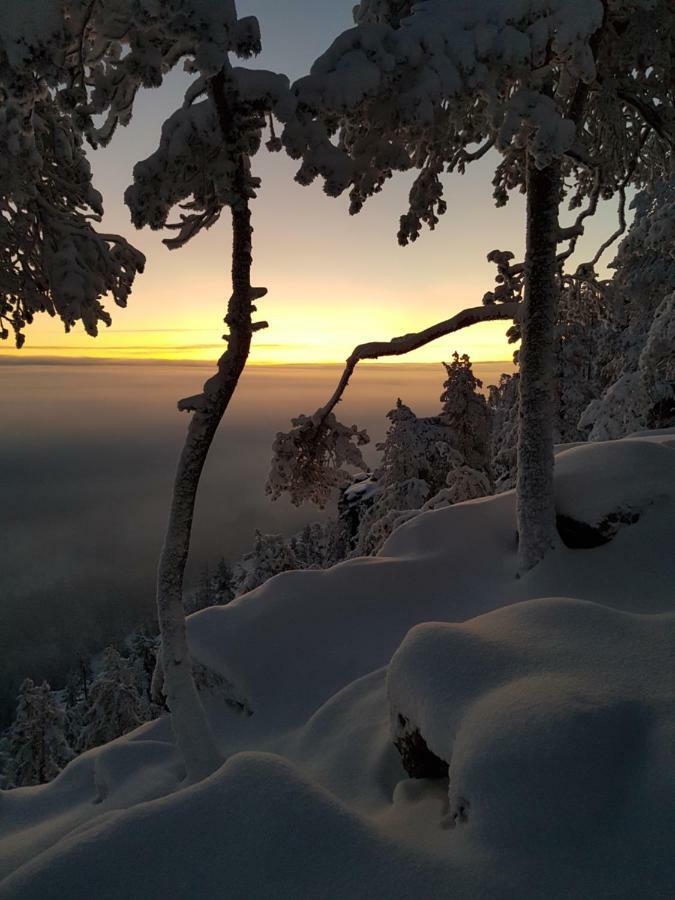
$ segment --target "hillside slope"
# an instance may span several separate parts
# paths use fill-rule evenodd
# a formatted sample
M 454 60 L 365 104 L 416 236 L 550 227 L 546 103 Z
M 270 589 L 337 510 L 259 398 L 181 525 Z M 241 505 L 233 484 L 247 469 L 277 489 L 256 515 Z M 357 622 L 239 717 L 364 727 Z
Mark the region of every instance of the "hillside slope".
M 615 442 L 561 448 L 556 461 L 557 506 L 564 540 L 536 570 L 518 579 L 513 493 L 423 514 L 394 533 L 379 557 L 345 562 L 330 570 L 284 573 L 228 606 L 206 609 L 188 620 L 194 656 L 220 676 L 206 704 L 226 762 L 207 781 L 185 787 L 166 718 L 77 758 L 52 784 L 0 794 L 0 898 L 202 898 L 543 897 L 670 897 L 675 887 L 671 848 L 675 808 L 675 433 L 661 431 Z M 391 740 L 402 730 L 419 735 L 431 752 L 449 768 L 449 778 L 410 780 Z M 239 713 L 226 701 L 234 695 L 252 714 Z

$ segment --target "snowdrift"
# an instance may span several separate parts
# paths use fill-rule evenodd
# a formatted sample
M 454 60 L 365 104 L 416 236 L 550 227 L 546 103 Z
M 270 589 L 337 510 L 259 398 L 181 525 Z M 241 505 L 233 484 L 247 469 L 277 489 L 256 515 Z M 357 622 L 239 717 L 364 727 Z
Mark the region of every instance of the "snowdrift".
M 564 521 L 594 529 L 609 521 L 604 543 L 582 550 L 560 544 L 534 572 L 517 579 L 514 495 L 509 493 L 424 514 L 394 532 L 379 557 L 349 561 L 324 572 L 286 572 L 230 605 L 201 611 L 188 620 L 194 658 L 232 684 L 254 714 L 240 715 L 217 693 L 207 699 L 208 711 L 226 762 L 209 779 L 186 788 L 167 720 L 160 720 L 78 758 L 50 785 L 0 793 L 0 898 L 175 898 L 570 897 L 670 897 L 675 890 L 672 844 L 675 816 L 675 434 L 663 431 L 614 442 L 561 448 L 556 463 L 557 507 Z M 410 780 L 392 741 L 402 731 L 415 732 L 449 773 L 449 778 Z

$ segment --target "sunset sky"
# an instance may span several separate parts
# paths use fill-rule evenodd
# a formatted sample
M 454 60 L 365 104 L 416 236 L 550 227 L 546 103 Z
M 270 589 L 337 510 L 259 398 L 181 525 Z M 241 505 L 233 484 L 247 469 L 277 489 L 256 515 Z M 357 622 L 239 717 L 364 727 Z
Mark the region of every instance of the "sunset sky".
M 398 176 L 356 217 L 348 217 L 346 199 L 327 199 L 319 184 L 304 189 L 293 182 L 296 165 L 282 154 L 269 155 L 264 149 L 253 163 L 264 184 L 254 207 L 254 281 L 270 291 L 258 308 L 271 327 L 257 335 L 251 359 L 253 363 L 341 362 L 356 343 L 418 330 L 478 302 L 493 283 L 494 268 L 485 259 L 492 248 L 523 252 L 524 223 L 522 198 L 515 197 L 506 209 L 496 210 L 490 193 L 495 156 L 474 165 L 465 176 L 446 177 L 448 212 L 435 233 L 425 232 L 416 245 L 401 249 L 396 242 L 397 219 L 404 210 L 411 176 Z M 229 293 L 229 216 L 181 250 L 170 252 L 161 244 L 162 234 L 134 230 L 122 200 L 134 163 L 154 151 L 162 122 L 180 103 L 188 77 L 175 71 L 161 89 L 140 94 L 131 126 L 118 132 L 109 148 L 91 154 L 95 184 L 103 194 L 106 208 L 104 228 L 124 234 L 147 255 L 146 273 L 138 278 L 126 311 L 106 304 L 113 315 L 113 325 L 93 340 L 79 328 L 66 336 L 59 321 L 43 316 L 29 329 L 22 358 L 52 356 L 214 360 L 222 350 L 224 304 Z M 313 60 L 351 20 L 352 0 L 287 0 L 243 0 L 237 4 L 241 15 L 256 13 L 261 21 L 264 52 L 254 64 L 285 72 L 293 79 L 305 73 Z M 477 361 L 509 359 L 512 350 L 504 340 L 504 323 L 487 323 L 462 333 L 441 347 L 433 344 L 408 357 L 407 362 L 434 362 L 456 347 Z M 613 229 L 613 210 L 601 210 L 583 243 L 581 256 Z M 15 355 L 9 341 L 2 344 L 0 356 Z

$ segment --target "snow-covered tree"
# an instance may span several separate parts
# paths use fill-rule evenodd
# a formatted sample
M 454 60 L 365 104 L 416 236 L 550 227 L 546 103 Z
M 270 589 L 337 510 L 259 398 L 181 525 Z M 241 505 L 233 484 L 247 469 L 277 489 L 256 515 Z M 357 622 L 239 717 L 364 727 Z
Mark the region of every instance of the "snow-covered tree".
M 515 487 L 517 464 L 518 402 L 519 393 L 518 389 L 519 375 L 515 374 L 502 374 L 497 385 L 491 385 L 489 389 L 489 404 L 492 411 L 492 421 L 491 460 L 494 485 L 497 492 Z
M 517 318 L 521 337 L 517 503 L 520 567 L 525 572 L 537 564 L 554 543 L 553 460 L 553 393 L 555 325 L 560 273 L 601 198 L 618 197 L 622 220 L 627 187 L 649 185 L 669 171 L 675 126 L 672 34 L 675 27 L 675 8 L 670 0 L 549 0 L 487 0 L 478 4 L 464 0 L 363 0 L 354 10 L 356 26 L 340 35 L 294 88 L 298 111 L 284 129 L 283 144 L 291 156 L 302 160 L 297 179 L 305 185 L 321 175 L 327 194 L 338 195 L 349 188 L 353 213 L 398 170 L 417 170 L 408 210 L 400 219 L 399 242 L 416 240 L 424 223 L 433 229 L 446 209 L 441 178 L 444 172 L 460 171 L 495 148 L 502 155 L 494 179 L 496 203 L 504 204 L 513 189 L 527 194 L 526 256 L 523 264 L 509 265 L 497 291 L 486 294 L 486 303 L 417 334 L 356 348 L 346 364 L 347 381 L 359 359 L 402 354 L 478 320 Z M 565 193 L 572 208 L 582 208 L 572 226 L 560 228 L 559 207 Z
M 9 731 L 7 748 L 10 759 L 7 769 L 7 782 L 16 787 L 46 783 L 55 777 L 74 755 L 66 739 L 64 730 L 65 722 L 64 712 L 47 682 L 37 685 L 30 679 L 25 679 L 20 688 L 15 719 Z
M 0 790 L 5 790 L 11 788 L 12 786 L 9 780 L 9 769 L 11 762 L 9 735 L 7 731 L 0 735 Z
M 293 429 L 289 433 L 278 432 L 273 445 L 273 458 L 266 489 L 272 499 L 277 499 L 284 491 L 288 492 L 292 502 L 297 505 L 309 499 L 321 508 L 341 490 L 347 487 L 351 480 L 347 466 L 365 471 L 367 467 L 359 447 L 369 442 L 368 434 L 354 426 L 345 426 L 337 420 L 331 409 L 319 409 L 313 416 L 301 415 L 292 420 Z
M 91 170 L 84 151 L 85 140 L 89 138 L 87 118 L 73 101 L 72 90 L 74 61 L 84 58 L 85 32 L 107 26 L 114 28 L 114 14 L 103 15 L 98 4 L 48 2 L 44 0 L 22 0 L 22 4 L 5 3 L 0 10 L 0 84 L 3 90 L 0 111 L 0 339 L 13 334 L 17 347 L 24 345 L 25 331 L 40 311 L 61 318 L 67 332 L 80 321 L 88 334 L 95 336 L 101 323 L 109 326 L 111 319 L 102 302 L 108 294 L 118 306 L 125 306 L 137 273 L 143 271 L 144 257 L 122 237 L 97 229 L 103 213 L 102 197 L 92 184 Z M 84 81 L 79 87 L 80 94 L 86 92 Z
M 190 614 L 213 605 L 211 582 L 211 578 L 208 567 L 209 566 L 205 566 L 199 578 L 196 586 L 193 592 L 184 598 L 184 602 L 185 612 Z
M 245 555 L 235 568 L 234 579 L 235 596 L 239 596 L 252 590 L 265 582 L 275 575 L 285 571 L 294 570 L 298 568 L 297 562 L 291 548 L 281 534 L 264 534 L 256 529 L 253 549 Z
M 152 705 L 152 679 L 159 650 L 159 638 L 146 627 L 141 627 L 133 632 L 128 639 L 127 643 L 129 648 L 129 664 L 134 671 L 139 694 L 146 700 L 148 704 Z
M 606 284 L 600 283 L 593 277 L 584 279 L 577 277 L 564 280 L 561 292 L 556 325 L 555 366 L 555 440 L 561 443 L 585 440 L 585 435 L 579 428 L 579 420 L 586 407 L 598 395 L 604 347 L 606 343 L 608 326 L 606 301 Z
M 327 536 L 326 529 L 323 524 L 316 522 L 306 524 L 300 532 L 292 536 L 289 542 L 289 546 L 296 563 L 297 569 L 318 569 L 326 567 L 327 551 Z
M 490 494 L 490 410 L 481 391 L 482 383 L 474 376 L 469 358 L 454 352 L 452 364 L 444 364 L 446 376 L 441 397 L 442 407 L 439 416 L 419 417 L 399 399 L 395 408 L 387 414 L 390 424 L 384 441 L 376 446 L 382 453 L 382 460 L 371 478 L 377 487 L 370 505 L 360 516 L 351 555 L 371 555 L 377 552 L 392 532 L 419 511 L 434 509 Z
M 105 743 L 133 730 L 149 718 L 149 708 L 147 699 L 140 691 L 135 668 L 114 647 L 109 647 L 104 651 L 101 669 L 90 688 L 89 697 L 82 715 L 82 727 L 78 749 L 82 751 Z
M 225 559 L 221 558 L 217 563 L 211 584 L 213 603 L 219 605 L 224 605 L 230 602 L 234 595 L 233 584 L 233 574 L 232 569 Z
M 673 293 L 675 289 L 675 180 L 659 182 L 652 191 L 639 194 L 634 201 L 635 217 L 612 265 L 616 271 L 611 281 L 602 284 L 606 323 L 598 353 L 598 390 L 583 411 L 580 426 L 594 440 L 618 438 L 640 428 L 668 426 L 675 420 L 675 351 L 673 307 Z
M 38 308 L 60 314 L 68 328 L 80 318 L 91 335 L 100 321 L 109 321 L 99 299 L 109 291 L 123 305 L 143 258 L 116 236 L 96 234 L 90 222 L 101 213 L 100 197 L 91 187 L 88 167 L 81 149 L 83 138 L 93 145 L 108 144 L 117 126 L 129 123 L 139 89 L 159 86 L 168 72 L 180 63 L 194 76 L 183 105 L 164 124 L 158 150 L 134 169 L 134 183 L 125 194 L 135 225 L 176 230 L 167 246 L 177 248 L 217 221 L 225 208 L 232 210 L 232 294 L 225 319 L 228 347 L 201 393 L 178 404 L 193 415 L 177 473 L 169 524 L 159 567 L 158 600 L 164 679 L 174 727 L 190 780 L 211 772 L 221 762 L 191 677 L 182 604 L 182 588 L 198 480 L 211 442 L 247 359 L 252 336 L 265 323 L 253 323 L 254 303 L 267 292 L 251 285 L 251 229 L 249 203 L 260 183 L 250 172 L 250 158 L 259 148 L 266 119 L 289 95 L 285 76 L 233 66 L 231 57 L 247 58 L 260 51 L 260 29 L 255 16 L 239 17 L 233 0 L 95 3 L 25 0 L 18 14 L 13 3 L 0 8 L 0 73 L 4 96 L 0 113 L 0 231 L 5 257 L 0 276 L 0 325 L 3 338 L 13 329 L 20 345 L 23 329 Z M 178 222 L 168 222 L 175 206 L 181 209 Z
M 211 441 L 247 359 L 252 336 L 265 323 L 253 323 L 254 303 L 267 292 L 251 285 L 251 228 L 249 203 L 259 184 L 250 172 L 250 158 L 260 146 L 267 115 L 287 96 L 288 81 L 284 76 L 232 66 L 231 56 L 246 58 L 260 51 L 260 32 L 256 17 L 239 17 L 233 0 L 206 3 L 196 0 L 148 4 L 126 3 L 69 3 L 62 7 L 47 0 L 27 0 L 28 14 L 9 18 L 32 33 L 32 20 L 45 13 L 37 55 L 49 57 L 49 72 L 40 85 L 53 90 L 91 144 L 107 144 L 118 125 L 129 123 L 138 89 L 159 86 L 168 72 L 180 63 L 194 76 L 182 106 L 164 123 L 158 150 L 134 168 L 134 182 L 125 195 L 135 225 L 173 228 L 176 233 L 166 244 L 177 248 L 217 221 L 225 208 L 232 211 L 232 292 L 226 316 L 228 348 L 219 361 L 217 373 L 207 381 L 201 394 L 182 400 L 178 407 L 193 414 L 178 468 L 168 528 L 159 567 L 158 606 L 162 643 L 163 677 L 176 736 L 191 781 L 211 772 L 221 762 L 191 676 L 182 603 L 182 591 L 197 485 Z M 177 223 L 168 221 L 175 206 L 181 209 Z M 21 41 L 15 55 L 21 57 L 24 51 Z M 59 70 L 52 75 L 52 59 Z
M 481 393 L 482 383 L 474 374 L 468 354 L 454 353 L 451 364 L 444 363 L 447 374 L 443 393 L 440 398 L 443 405 L 440 418 L 442 422 L 450 428 L 452 433 L 452 446 L 460 455 L 466 466 L 481 471 L 490 472 L 490 412 L 485 396 Z
M 382 453 L 382 461 L 376 472 L 377 479 L 383 490 L 389 490 L 402 485 L 409 480 L 414 479 L 426 482 L 429 492 L 433 493 L 443 484 L 449 461 L 454 435 L 443 417 L 419 417 L 399 398 L 394 408 L 387 413 L 390 424 L 384 441 L 376 446 Z
M 450 468 L 446 477 L 446 486 L 429 500 L 421 509 L 437 509 L 441 507 L 479 498 L 489 495 L 492 491 L 491 483 L 484 469 L 477 469 L 459 461 L 451 461 Z

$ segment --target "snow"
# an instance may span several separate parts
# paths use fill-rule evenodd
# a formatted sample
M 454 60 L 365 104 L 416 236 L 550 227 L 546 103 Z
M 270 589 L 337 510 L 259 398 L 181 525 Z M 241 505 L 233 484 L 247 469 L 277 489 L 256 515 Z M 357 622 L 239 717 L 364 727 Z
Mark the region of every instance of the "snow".
M 166 718 L 77 757 L 51 784 L 0 794 L 0 899 L 41 898 L 280 897 L 666 897 L 674 879 L 669 843 L 675 824 L 673 681 L 674 677 L 675 493 L 673 433 L 661 430 L 621 441 L 559 448 L 556 466 L 556 502 L 569 513 L 593 520 L 618 504 L 638 505 L 642 515 L 601 547 L 573 551 L 559 543 L 538 568 L 518 579 L 514 495 L 510 492 L 421 514 L 394 532 L 377 557 L 351 560 L 329 569 L 283 573 L 226 606 L 202 610 L 187 620 L 194 659 L 229 681 L 253 714 L 241 715 L 214 696 L 205 702 L 224 765 L 207 779 L 187 787 Z M 433 751 L 450 762 L 450 779 L 409 781 L 391 741 L 390 716 L 400 710 L 417 724 Z
M 661 769 L 664 759 L 673 757 L 672 730 L 675 725 L 671 680 L 663 675 L 674 672 L 675 615 L 641 616 L 578 600 L 552 598 L 512 605 L 462 624 L 423 623 L 410 632 L 390 663 L 387 684 L 393 710 L 417 725 L 432 752 L 450 763 L 449 818 L 459 809 L 462 798 L 470 798 L 470 809 L 465 814 L 475 838 L 534 853 L 554 851 L 562 828 L 574 827 L 577 841 L 600 839 L 617 824 L 627 833 L 627 851 L 638 865 L 650 843 L 649 859 L 657 849 L 667 859 L 667 839 L 658 833 L 675 791 L 675 776 Z M 537 802 L 522 802 L 530 794 Z
M 598 524 L 609 515 L 618 512 L 644 512 L 650 505 L 667 499 L 675 484 L 675 456 L 670 447 L 660 442 L 628 439 L 614 442 L 606 442 L 596 447 L 590 444 L 581 444 L 560 453 L 556 459 L 556 512 L 591 525 Z M 635 477 L 636 472 L 642 473 L 640 478 Z

